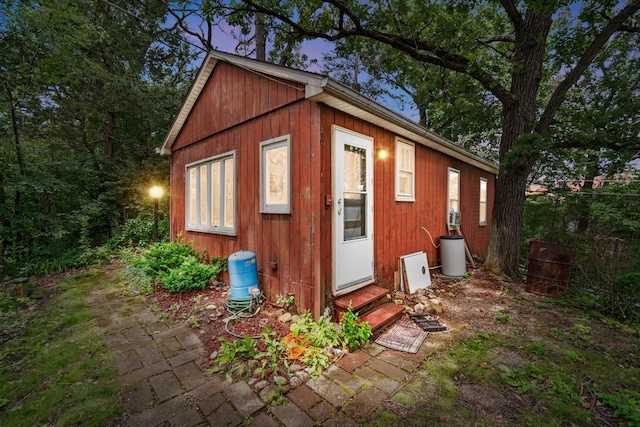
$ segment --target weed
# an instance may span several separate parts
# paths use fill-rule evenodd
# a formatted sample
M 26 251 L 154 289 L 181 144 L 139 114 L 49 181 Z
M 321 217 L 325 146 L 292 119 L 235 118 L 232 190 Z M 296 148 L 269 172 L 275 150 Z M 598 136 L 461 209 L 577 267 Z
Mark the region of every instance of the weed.
M 621 390 L 610 393 L 596 393 L 601 400 L 606 405 L 613 409 L 615 414 L 624 418 L 628 421 L 628 426 L 640 426 L 640 392 L 629 390 Z
M 504 308 L 497 310 L 496 314 L 497 314 L 496 320 L 498 323 L 505 324 L 510 322 L 510 312 L 507 308 Z
M 543 341 L 541 340 L 534 340 L 533 342 L 526 347 L 526 351 L 530 354 L 539 359 L 543 357 L 546 353 L 545 345 Z
M 369 323 L 361 321 L 359 315 L 353 312 L 350 305 L 346 313 L 344 313 L 340 323 L 342 330 L 344 343 L 352 350 L 359 347 L 368 341 L 372 333 Z
M 278 295 L 276 300 L 276 304 L 281 305 L 288 309 L 292 307 L 294 307 L 293 306 L 295 302 L 295 296 L 293 295 L 281 296 L 283 295 Z
M 189 316 L 186 321 L 191 328 L 197 329 L 200 327 L 199 320 L 197 316 L 191 315 L 193 316 Z

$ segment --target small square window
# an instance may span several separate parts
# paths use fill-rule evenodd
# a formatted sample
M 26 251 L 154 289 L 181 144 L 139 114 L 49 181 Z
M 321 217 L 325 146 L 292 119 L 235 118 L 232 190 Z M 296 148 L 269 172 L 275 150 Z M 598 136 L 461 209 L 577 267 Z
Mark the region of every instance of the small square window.
M 401 140 L 397 140 L 396 145 L 396 201 L 415 201 L 415 145 Z
M 260 143 L 260 212 L 264 213 L 287 214 L 291 213 L 291 152 L 290 135 L 286 135 L 281 137 L 266 141 Z

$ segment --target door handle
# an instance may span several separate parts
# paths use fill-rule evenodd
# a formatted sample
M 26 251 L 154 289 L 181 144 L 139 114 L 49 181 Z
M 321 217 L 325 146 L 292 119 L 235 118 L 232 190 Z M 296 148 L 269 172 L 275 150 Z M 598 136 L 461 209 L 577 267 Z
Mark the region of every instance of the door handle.
M 338 202 L 338 210 L 337 214 L 340 216 L 342 212 L 342 199 L 339 199 Z

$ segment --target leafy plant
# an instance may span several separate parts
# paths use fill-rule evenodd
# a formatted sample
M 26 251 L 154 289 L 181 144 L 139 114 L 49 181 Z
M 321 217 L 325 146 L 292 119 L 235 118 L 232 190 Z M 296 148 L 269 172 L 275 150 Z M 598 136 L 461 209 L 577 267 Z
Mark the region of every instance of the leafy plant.
M 172 270 L 180 267 L 187 259 L 192 258 L 201 263 L 206 261 L 206 256 L 204 251 L 196 251 L 190 242 L 185 242 L 181 240 L 177 242 L 167 242 L 152 244 L 144 257 L 146 261 L 146 266 L 145 270 L 148 275 L 154 278 L 159 277 L 164 274 L 169 274 Z
M 287 309 L 293 306 L 295 302 L 295 296 L 293 295 L 281 296 L 283 295 L 278 295 L 276 300 L 276 304 L 282 305 Z
M 603 403 L 615 410 L 614 411 L 615 415 L 623 417 L 627 420 L 630 427 L 636 427 L 640 426 L 640 392 L 629 390 L 620 390 L 610 393 L 597 393 L 598 397 L 602 399 Z
M 244 339 L 238 340 L 228 340 L 224 338 L 218 338 L 221 342 L 221 347 L 219 351 L 219 355 L 214 361 L 214 363 L 209 370 L 211 372 L 224 372 L 228 381 L 232 383 L 234 373 L 244 376 L 247 372 L 247 367 L 243 360 L 253 359 L 257 353 L 257 340 L 245 335 Z
M 259 361 L 260 365 L 254 372 L 264 377 L 268 369 L 275 373 L 279 371 L 279 362 L 285 350 L 285 348 L 281 342 L 277 337 L 275 332 L 268 326 L 267 326 L 261 335 L 262 341 L 265 347 L 265 350 L 255 354 L 254 358 Z
M 342 337 L 346 346 L 353 350 L 359 347 L 368 341 L 372 334 L 371 328 L 368 323 L 361 320 L 358 314 L 353 312 L 350 305 L 346 313 L 344 313 L 340 323 L 342 330 Z
M 291 332 L 297 335 L 304 335 L 305 338 L 312 346 L 322 348 L 327 347 L 336 347 L 340 342 L 340 334 L 335 324 L 327 317 L 321 316 L 317 323 L 315 322 L 310 312 L 306 311 L 299 319 L 290 326 Z
M 200 263 L 194 256 L 187 256 L 180 266 L 169 271 L 168 274 L 160 273 L 161 282 L 161 286 L 171 292 L 187 292 L 195 290 L 206 289 L 209 285 L 221 271 L 219 266 Z

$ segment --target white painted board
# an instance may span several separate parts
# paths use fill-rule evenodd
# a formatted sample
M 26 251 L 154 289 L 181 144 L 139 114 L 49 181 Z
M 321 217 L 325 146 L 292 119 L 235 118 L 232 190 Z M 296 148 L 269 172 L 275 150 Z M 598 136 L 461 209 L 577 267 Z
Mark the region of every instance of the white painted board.
M 426 253 L 422 252 L 410 256 L 404 257 L 403 262 L 407 281 L 406 288 L 409 293 L 414 293 L 419 289 L 426 288 L 431 285 L 431 281 L 427 257 Z

